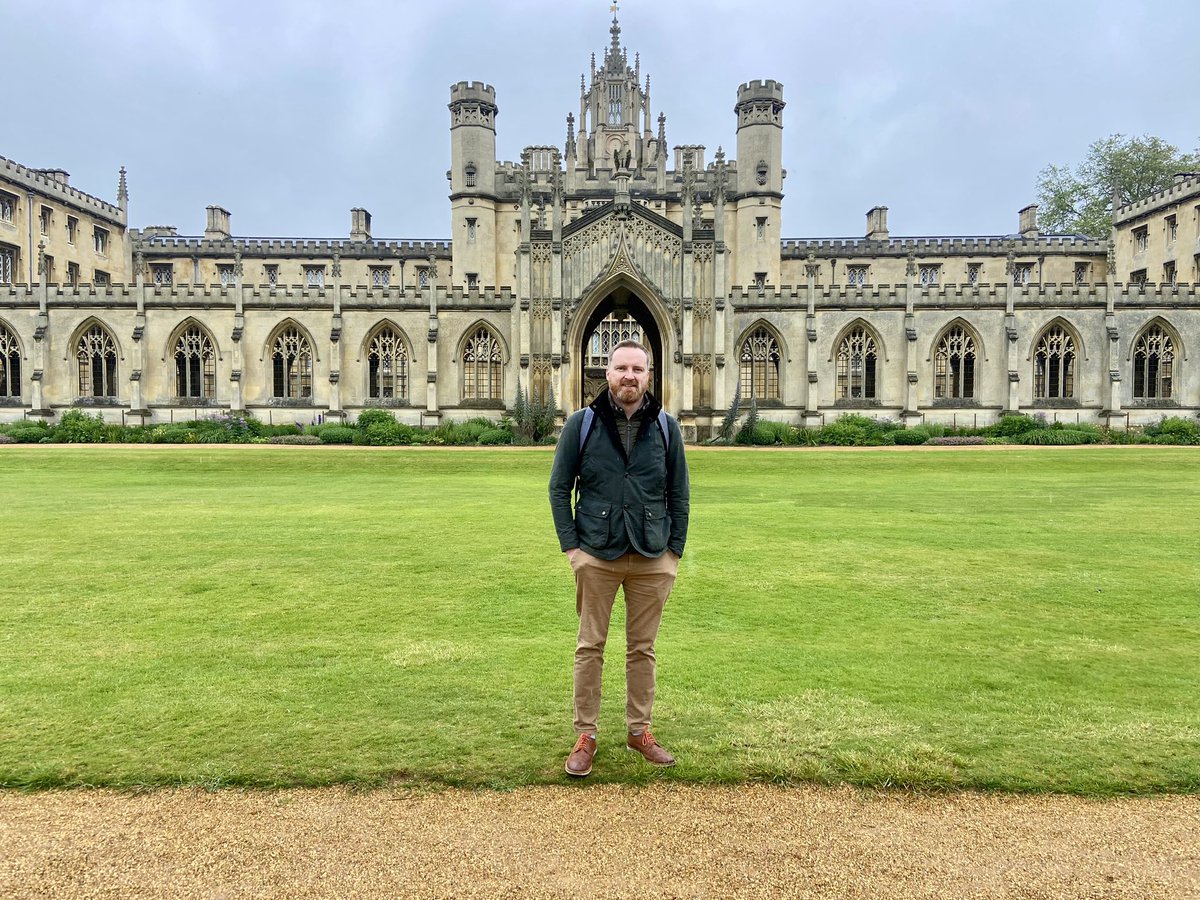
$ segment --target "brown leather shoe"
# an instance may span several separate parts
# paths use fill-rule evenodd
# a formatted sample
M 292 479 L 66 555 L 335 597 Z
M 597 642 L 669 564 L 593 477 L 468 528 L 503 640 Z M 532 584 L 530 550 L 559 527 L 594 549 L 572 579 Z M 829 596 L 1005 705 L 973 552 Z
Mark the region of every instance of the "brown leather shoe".
M 660 767 L 670 767 L 676 764 L 675 758 L 659 744 L 648 728 L 640 735 L 629 734 L 627 740 L 627 747 L 641 754 L 649 764 Z
M 580 734 L 566 762 L 565 770 L 568 775 L 579 777 L 588 776 L 592 770 L 592 763 L 596 751 L 597 743 L 595 738 L 586 734 Z

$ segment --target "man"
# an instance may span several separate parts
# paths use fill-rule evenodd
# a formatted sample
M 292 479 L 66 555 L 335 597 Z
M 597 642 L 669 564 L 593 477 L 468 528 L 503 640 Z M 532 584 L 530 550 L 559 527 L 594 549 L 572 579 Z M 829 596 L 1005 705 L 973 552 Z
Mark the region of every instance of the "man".
M 623 587 L 626 607 L 626 702 L 627 745 L 656 766 L 674 766 L 675 760 L 655 739 L 649 728 L 655 692 L 655 643 L 665 603 L 675 580 L 686 539 L 689 513 L 689 483 L 681 433 L 676 420 L 662 412 L 660 403 L 649 392 L 649 353 L 636 341 L 621 341 L 613 350 L 606 373 L 608 388 L 590 406 L 569 416 L 558 442 L 549 485 L 550 502 L 561 549 L 567 555 L 577 582 L 576 607 L 580 620 L 574 666 L 574 727 L 578 737 L 565 765 L 567 774 L 580 777 L 590 774 L 595 753 L 604 649 L 617 588 Z M 573 512 L 571 494 L 578 489 Z

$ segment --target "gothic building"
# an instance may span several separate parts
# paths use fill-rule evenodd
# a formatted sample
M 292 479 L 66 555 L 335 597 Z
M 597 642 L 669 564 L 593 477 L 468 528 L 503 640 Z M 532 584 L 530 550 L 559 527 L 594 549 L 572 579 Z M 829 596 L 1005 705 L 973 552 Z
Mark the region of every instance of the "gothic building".
M 692 437 L 704 437 L 719 422 L 737 387 L 768 417 L 811 426 L 849 409 L 904 420 L 986 424 L 1003 413 L 1040 411 L 1069 420 L 1132 425 L 1200 409 L 1200 373 L 1186 354 L 1200 329 L 1200 176 L 1184 176 L 1169 190 L 1117 210 L 1111 240 L 1039 232 L 1035 206 L 1021 209 L 1016 232 L 992 236 L 904 237 L 889 234 L 886 206 L 869 210 L 862 238 L 781 238 L 784 172 L 784 86 L 769 79 L 737 87 L 735 159 L 701 144 L 669 145 L 665 116 L 652 114 L 649 76 L 629 60 L 614 17 L 609 46 L 582 81 L 579 108 L 566 116 L 563 146 L 529 146 L 515 163 L 496 159 L 497 92 L 491 85 L 461 81 L 449 90 L 451 235 L 442 242 L 375 239 L 369 212 L 354 209 L 346 240 L 273 239 L 233 236 L 229 211 L 209 206 L 205 234 L 185 237 L 168 225 L 128 229 L 124 170 L 113 205 L 77 190 L 63 171 L 34 169 L 0 158 L 0 417 L 53 416 L 82 405 L 115 420 L 157 422 L 235 409 L 286 420 L 354 416 L 366 407 L 387 407 L 412 425 L 502 413 L 522 388 L 570 412 L 600 391 L 610 346 L 637 336 L 652 349 L 654 389 Z

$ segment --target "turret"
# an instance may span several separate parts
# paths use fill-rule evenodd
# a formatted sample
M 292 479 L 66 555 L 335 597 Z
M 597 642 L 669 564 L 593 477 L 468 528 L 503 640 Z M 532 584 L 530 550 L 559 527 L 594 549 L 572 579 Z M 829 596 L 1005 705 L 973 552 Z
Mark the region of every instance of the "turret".
M 783 101 L 783 85 L 773 80 L 756 80 L 740 85 L 734 110 L 738 118 L 737 141 L 737 172 L 735 192 L 738 249 L 733 280 L 736 285 L 751 286 L 760 283 L 778 285 L 780 281 L 780 236 L 782 189 L 785 173 L 782 168 Z
M 454 283 L 466 288 L 471 283 L 480 285 L 497 283 L 495 242 L 496 238 L 496 140 L 495 118 L 498 112 L 493 85 L 463 81 L 452 86 L 449 108 L 451 116 L 451 165 L 449 174 L 452 210 L 452 273 Z

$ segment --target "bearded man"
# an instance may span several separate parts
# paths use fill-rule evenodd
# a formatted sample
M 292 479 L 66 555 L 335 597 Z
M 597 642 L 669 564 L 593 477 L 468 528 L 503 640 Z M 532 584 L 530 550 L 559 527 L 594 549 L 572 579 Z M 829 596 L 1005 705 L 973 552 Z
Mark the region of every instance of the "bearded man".
M 606 372 L 608 387 L 590 406 L 569 416 L 559 437 L 549 485 L 550 502 L 560 545 L 574 571 L 579 628 L 574 659 L 574 730 L 578 736 L 565 764 L 566 773 L 579 778 L 590 774 L 596 751 L 604 650 L 617 589 L 623 588 L 626 610 L 626 746 L 655 766 L 673 766 L 676 760 L 657 741 L 649 729 L 656 685 L 655 643 L 667 598 L 675 581 L 689 526 L 689 479 L 679 424 L 648 391 L 651 359 L 646 348 L 636 341 L 622 341 L 613 349 Z

